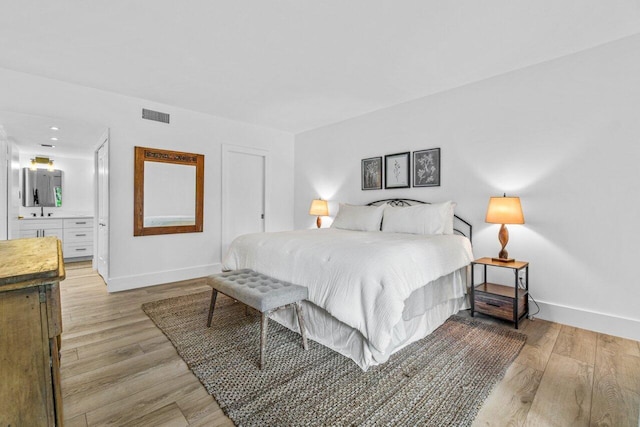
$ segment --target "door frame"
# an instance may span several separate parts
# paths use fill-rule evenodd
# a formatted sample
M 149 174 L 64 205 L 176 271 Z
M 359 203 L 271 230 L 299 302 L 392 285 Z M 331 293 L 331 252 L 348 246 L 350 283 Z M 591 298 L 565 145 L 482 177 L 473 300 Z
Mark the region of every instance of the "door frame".
M 100 149 L 104 146 L 107 150 L 107 181 L 105 190 L 107 194 L 107 205 L 108 218 L 110 218 L 110 178 L 109 171 L 111 158 L 110 141 L 110 133 L 108 128 L 104 135 L 100 138 L 100 142 L 96 147 L 94 151 L 94 186 L 94 210 L 95 214 L 94 223 L 94 246 L 92 268 L 98 272 L 99 244 L 99 216 L 100 212 L 99 173 L 99 162 L 98 158 Z M 105 283 L 108 284 L 110 265 L 110 228 L 107 224 L 106 247 L 106 268 L 105 277 L 101 275 Z
M 20 175 L 21 169 L 20 165 L 19 150 L 16 143 L 12 142 L 8 144 L 8 160 L 7 171 L 8 175 L 7 199 L 7 239 L 16 239 L 20 238 L 20 224 L 19 220 L 20 210 L 23 195 L 20 185 Z
M 238 153 L 242 154 L 260 156 L 264 158 L 264 204 L 263 208 L 264 214 L 264 231 L 270 231 L 270 211 L 269 207 L 270 193 L 270 153 L 268 150 L 229 144 L 222 144 L 221 179 L 221 226 L 220 261 L 224 258 L 225 254 L 223 251 L 225 243 L 230 244 L 228 233 L 226 225 L 229 223 L 229 189 L 228 182 L 229 178 L 227 174 L 229 170 L 228 162 L 230 153 Z

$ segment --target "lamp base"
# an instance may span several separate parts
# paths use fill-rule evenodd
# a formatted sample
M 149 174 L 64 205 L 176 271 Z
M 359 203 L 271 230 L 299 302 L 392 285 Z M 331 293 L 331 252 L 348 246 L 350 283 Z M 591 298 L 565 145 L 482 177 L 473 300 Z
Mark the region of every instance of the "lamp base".
M 509 235 L 508 230 L 504 224 L 502 224 L 499 233 L 498 238 L 499 236 L 499 242 L 501 243 L 502 247 L 497 258 L 492 258 L 492 261 L 497 262 L 501 262 L 508 263 L 513 262 L 516 260 L 509 257 L 508 251 L 505 249 L 509 239 Z

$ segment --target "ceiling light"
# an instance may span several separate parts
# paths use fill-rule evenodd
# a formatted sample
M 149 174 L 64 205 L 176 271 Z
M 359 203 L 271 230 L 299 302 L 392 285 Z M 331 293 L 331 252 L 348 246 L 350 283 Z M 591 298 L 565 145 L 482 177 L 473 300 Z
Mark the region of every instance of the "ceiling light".
M 58 141 L 58 138 L 56 137 L 51 137 L 50 139 L 53 141 Z
M 50 129 L 55 131 L 59 130 L 59 128 L 55 126 L 51 126 Z

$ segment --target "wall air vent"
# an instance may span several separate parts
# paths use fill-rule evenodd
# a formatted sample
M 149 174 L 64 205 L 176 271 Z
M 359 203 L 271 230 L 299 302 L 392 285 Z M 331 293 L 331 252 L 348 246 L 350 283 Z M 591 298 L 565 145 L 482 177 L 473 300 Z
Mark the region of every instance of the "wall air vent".
M 156 121 L 168 124 L 170 120 L 170 116 L 168 113 L 164 113 L 156 111 L 145 109 L 143 107 L 142 112 L 142 118 L 144 119 Z

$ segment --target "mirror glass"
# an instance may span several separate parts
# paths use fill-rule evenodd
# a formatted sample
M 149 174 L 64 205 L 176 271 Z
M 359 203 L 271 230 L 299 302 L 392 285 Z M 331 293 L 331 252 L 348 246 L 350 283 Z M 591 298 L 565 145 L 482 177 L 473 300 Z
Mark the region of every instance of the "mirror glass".
M 181 225 L 195 225 L 196 197 L 196 167 L 187 165 L 153 162 L 145 162 L 144 179 L 144 227 L 170 226 Z
M 204 169 L 204 155 L 166 150 L 141 147 L 135 147 L 134 204 L 134 236 L 196 232 L 203 232 L 203 201 Z
M 23 206 L 28 207 L 62 207 L 62 180 L 63 174 L 61 170 L 56 170 L 50 171 L 46 169 L 39 169 L 33 170 L 29 168 L 23 168 Z

